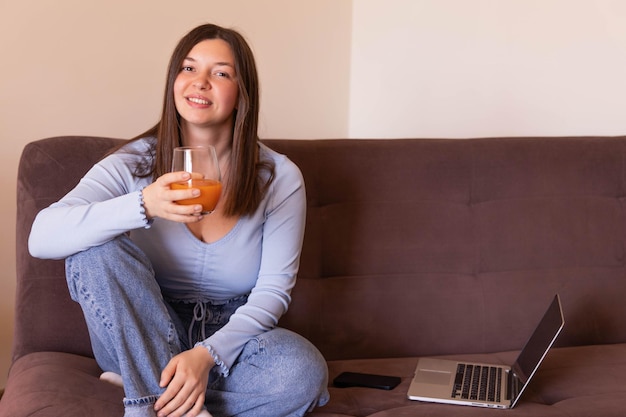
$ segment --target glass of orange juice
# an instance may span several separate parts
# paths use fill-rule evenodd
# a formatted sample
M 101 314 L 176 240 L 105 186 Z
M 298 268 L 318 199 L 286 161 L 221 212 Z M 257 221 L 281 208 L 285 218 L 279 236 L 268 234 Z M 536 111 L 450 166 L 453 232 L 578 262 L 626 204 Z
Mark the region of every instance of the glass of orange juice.
M 220 170 L 215 149 L 213 146 L 193 146 L 189 147 L 179 147 L 175 148 L 173 153 L 172 168 L 172 172 L 185 171 L 190 173 L 191 177 L 188 181 L 179 183 L 174 183 L 170 185 L 170 189 L 183 189 L 196 188 L 200 190 L 200 196 L 195 198 L 180 200 L 176 203 L 185 205 L 198 204 L 202 204 L 202 214 L 209 214 L 214 210 L 221 195 L 222 187 Z

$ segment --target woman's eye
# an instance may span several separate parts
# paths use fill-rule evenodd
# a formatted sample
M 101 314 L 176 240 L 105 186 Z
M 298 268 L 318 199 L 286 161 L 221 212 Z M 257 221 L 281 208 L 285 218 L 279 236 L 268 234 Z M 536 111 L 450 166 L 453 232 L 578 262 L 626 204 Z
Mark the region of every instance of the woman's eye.
M 226 72 L 220 71 L 218 71 L 214 73 L 216 76 L 221 77 L 228 78 L 229 76 L 230 75 Z
M 181 72 L 188 72 L 193 71 L 193 68 L 189 66 L 184 66 L 181 68 Z

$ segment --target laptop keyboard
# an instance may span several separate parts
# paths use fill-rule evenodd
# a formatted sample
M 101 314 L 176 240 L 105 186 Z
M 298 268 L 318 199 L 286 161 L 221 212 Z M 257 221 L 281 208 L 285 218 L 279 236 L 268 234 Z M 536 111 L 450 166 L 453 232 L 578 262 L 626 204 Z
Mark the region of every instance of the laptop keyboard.
M 452 394 L 452 398 L 459 398 L 471 400 L 497 402 L 501 401 L 501 391 L 503 370 L 501 367 L 487 366 L 482 366 L 467 364 L 458 364 L 456 376 Z

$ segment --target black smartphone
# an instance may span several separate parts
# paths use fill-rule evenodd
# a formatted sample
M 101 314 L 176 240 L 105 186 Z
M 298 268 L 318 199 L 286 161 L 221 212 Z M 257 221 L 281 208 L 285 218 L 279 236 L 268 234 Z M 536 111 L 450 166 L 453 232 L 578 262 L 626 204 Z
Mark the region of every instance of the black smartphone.
M 390 390 L 396 387 L 401 381 L 401 377 L 350 372 L 343 372 L 336 377 L 333 381 L 334 386 L 342 388 L 351 387 L 364 387 Z

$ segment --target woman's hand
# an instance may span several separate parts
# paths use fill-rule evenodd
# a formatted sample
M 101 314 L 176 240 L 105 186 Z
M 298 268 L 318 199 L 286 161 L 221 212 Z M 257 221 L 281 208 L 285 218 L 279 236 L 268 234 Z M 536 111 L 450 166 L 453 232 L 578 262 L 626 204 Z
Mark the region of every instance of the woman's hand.
M 195 417 L 202 409 L 204 405 L 205 395 L 208 382 L 209 372 L 215 364 L 213 359 L 208 350 L 201 345 L 181 353 L 172 358 L 161 374 L 160 387 L 168 387 L 155 404 L 155 410 L 159 417 L 179 417 L 183 415 L 190 417 Z
M 186 223 L 199 222 L 202 218 L 202 206 L 198 204 L 192 205 L 187 205 L 177 204 L 176 201 L 198 197 L 201 191 L 197 189 L 170 190 L 170 184 L 178 182 L 185 182 L 191 178 L 191 174 L 183 171 L 164 174 L 154 182 L 143 189 L 143 199 L 147 217 L 151 219 L 156 217 L 178 222 Z

